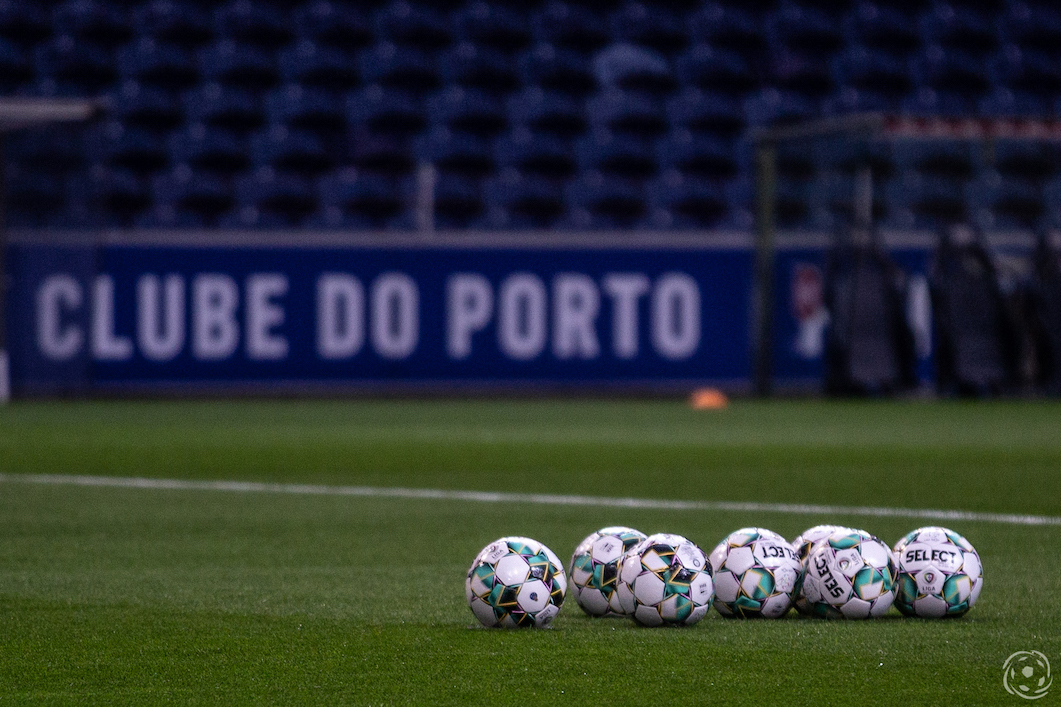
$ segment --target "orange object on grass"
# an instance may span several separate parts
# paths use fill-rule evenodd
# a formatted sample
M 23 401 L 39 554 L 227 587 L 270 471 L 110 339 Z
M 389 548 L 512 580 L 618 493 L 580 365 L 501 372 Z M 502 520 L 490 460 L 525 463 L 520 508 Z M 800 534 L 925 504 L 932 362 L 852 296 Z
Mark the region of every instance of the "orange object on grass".
M 700 410 L 712 410 L 725 409 L 728 405 L 728 399 L 726 395 L 719 390 L 714 388 L 695 389 L 690 399 L 690 405 L 693 409 Z

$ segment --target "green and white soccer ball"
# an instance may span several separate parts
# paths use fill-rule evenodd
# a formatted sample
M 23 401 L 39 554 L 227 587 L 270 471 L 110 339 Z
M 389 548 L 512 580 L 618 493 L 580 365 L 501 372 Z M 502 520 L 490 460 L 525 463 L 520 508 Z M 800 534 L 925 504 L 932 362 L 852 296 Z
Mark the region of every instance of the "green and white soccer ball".
M 811 551 L 803 581 L 803 591 L 812 615 L 829 618 L 864 619 L 884 615 L 894 601 L 897 572 L 891 551 L 881 540 L 861 530 L 841 530 L 834 532 Z
M 815 546 L 826 539 L 834 532 L 838 530 L 853 530 L 844 526 L 824 524 L 811 527 L 804 531 L 791 542 L 801 564 L 800 578 L 793 599 L 793 605 L 797 612 L 803 615 L 811 615 L 811 607 L 804 594 L 802 584 L 806 573 L 808 557 Z
M 623 526 L 609 526 L 590 534 L 576 548 L 571 559 L 569 575 L 572 590 L 577 603 L 590 616 L 619 615 L 623 613 L 616 590 L 618 585 L 619 563 L 622 555 L 645 539 L 647 535 L 637 530 Z
M 509 628 L 548 627 L 560 611 L 567 588 L 567 577 L 561 561 L 550 549 L 538 541 L 524 537 L 503 537 L 488 545 L 478 554 L 468 570 L 466 582 L 466 598 L 473 613 L 484 626 Z
M 748 527 L 732 532 L 716 546 L 709 556 L 715 589 L 714 605 L 721 615 L 728 617 L 753 618 L 780 618 L 789 611 L 801 572 L 801 565 L 793 548 L 785 538 L 770 530 L 756 527 Z
M 931 526 L 920 528 L 909 533 L 896 543 L 894 550 L 898 571 L 898 580 L 895 603 L 903 615 L 928 618 L 957 617 L 964 615 L 976 602 L 983 585 L 982 565 L 977 552 L 964 537 L 946 528 Z
M 711 567 L 706 555 L 696 544 L 680 535 L 662 533 L 651 535 L 625 554 L 620 561 L 618 595 L 622 612 L 631 615 L 639 624 L 652 627 L 664 625 L 692 625 L 701 620 L 708 611 L 714 595 L 714 588 Z

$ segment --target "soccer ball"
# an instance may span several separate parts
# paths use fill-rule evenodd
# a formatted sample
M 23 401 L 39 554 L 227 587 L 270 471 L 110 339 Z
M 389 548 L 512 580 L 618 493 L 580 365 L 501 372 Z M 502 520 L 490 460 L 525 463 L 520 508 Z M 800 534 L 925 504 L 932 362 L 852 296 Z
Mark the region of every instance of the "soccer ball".
M 811 527 L 796 537 L 791 544 L 796 552 L 801 565 L 800 581 L 794 594 L 793 605 L 801 615 L 811 615 L 811 608 L 803 591 L 802 580 L 806 573 L 807 565 L 807 559 L 816 545 L 827 538 L 834 532 L 838 530 L 853 530 L 844 526 L 825 524 Z
M 646 626 L 675 625 L 691 625 L 700 621 L 709 609 L 714 593 L 711 567 L 703 551 L 694 543 L 680 535 L 662 533 L 651 535 L 625 554 L 620 560 L 618 595 L 622 613 L 631 614 L 638 623 Z
M 513 628 L 548 627 L 559 613 L 567 588 L 567 577 L 561 562 L 551 550 L 538 541 L 523 537 L 504 537 L 486 546 L 476 557 L 468 571 L 466 582 L 466 598 L 473 613 L 484 626 Z
M 615 590 L 618 583 L 619 561 L 623 554 L 645 539 L 646 535 L 637 530 L 622 526 L 611 526 L 599 530 L 586 537 L 576 548 L 571 559 L 569 575 L 576 603 L 590 616 L 618 615 L 623 613 Z
M 801 573 L 801 565 L 793 548 L 782 536 L 764 528 L 748 527 L 733 532 L 717 545 L 709 556 L 715 588 L 714 606 L 723 616 L 746 618 L 780 618 L 790 610 L 793 594 Z
M 931 618 L 963 616 L 978 599 L 983 584 L 982 565 L 977 552 L 964 537 L 946 528 L 931 526 L 920 528 L 909 533 L 894 545 L 895 560 L 898 567 L 898 580 L 895 603 L 903 615 Z
M 814 547 L 809 556 L 802 589 L 814 616 L 832 618 L 868 618 L 882 616 L 893 603 L 897 571 L 890 549 L 879 539 L 861 530 L 840 529 Z

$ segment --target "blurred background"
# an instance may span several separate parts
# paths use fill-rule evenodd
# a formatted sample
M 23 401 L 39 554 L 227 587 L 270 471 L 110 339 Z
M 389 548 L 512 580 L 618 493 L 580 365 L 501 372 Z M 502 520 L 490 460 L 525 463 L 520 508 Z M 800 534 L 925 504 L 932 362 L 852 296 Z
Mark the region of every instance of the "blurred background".
M 841 0 L 586 2 L 356 2 L 0 0 L 0 126 L 2 133 L 4 302 L 0 302 L 0 397 L 125 392 L 250 391 L 602 390 L 683 392 L 712 385 L 733 393 L 819 390 L 835 394 L 1056 395 L 1061 389 L 1061 122 L 1061 8 L 1049 0 Z

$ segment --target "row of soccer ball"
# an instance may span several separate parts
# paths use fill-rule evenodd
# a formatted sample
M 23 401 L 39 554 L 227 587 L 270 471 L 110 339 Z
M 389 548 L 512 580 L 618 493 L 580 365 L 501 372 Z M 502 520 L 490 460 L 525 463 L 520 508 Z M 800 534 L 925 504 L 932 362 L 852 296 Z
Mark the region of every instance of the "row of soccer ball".
M 578 605 L 590 616 L 630 616 L 643 626 L 693 625 L 702 619 L 712 604 L 722 616 L 746 618 L 781 618 L 794 606 L 800 614 L 830 618 L 860 619 L 880 616 L 895 604 L 903 615 L 930 618 L 962 616 L 975 604 L 983 584 L 981 560 L 973 546 L 962 536 L 944 527 L 922 527 L 907 534 L 891 549 L 877 537 L 858 529 L 823 524 L 804 531 L 791 543 L 773 531 L 756 527 L 743 528 L 728 535 L 708 555 L 684 536 L 662 533 L 651 535 L 623 526 L 606 527 L 587 536 L 574 550 L 568 573 L 554 552 L 538 541 L 523 537 L 504 537 L 490 544 L 477 555 L 466 576 L 466 598 L 475 617 L 487 627 L 546 627 L 558 615 L 570 583 Z

